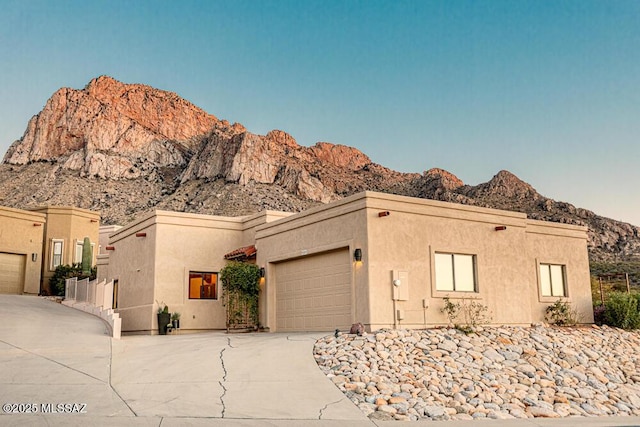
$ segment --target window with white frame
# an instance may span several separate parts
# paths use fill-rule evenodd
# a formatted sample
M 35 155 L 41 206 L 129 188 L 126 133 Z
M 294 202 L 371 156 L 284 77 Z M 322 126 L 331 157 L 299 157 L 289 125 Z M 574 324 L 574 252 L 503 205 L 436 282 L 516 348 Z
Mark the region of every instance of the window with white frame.
M 51 265 L 50 269 L 53 270 L 57 267 L 63 264 L 63 251 L 64 241 L 61 239 L 52 239 L 51 244 Z
M 477 292 L 476 267 L 476 256 L 474 255 L 447 253 L 435 253 L 435 273 L 436 291 Z
M 558 264 L 545 264 L 541 263 L 539 266 L 541 295 L 548 297 L 562 297 L 566 296 L 565 275 L 565 266 Z

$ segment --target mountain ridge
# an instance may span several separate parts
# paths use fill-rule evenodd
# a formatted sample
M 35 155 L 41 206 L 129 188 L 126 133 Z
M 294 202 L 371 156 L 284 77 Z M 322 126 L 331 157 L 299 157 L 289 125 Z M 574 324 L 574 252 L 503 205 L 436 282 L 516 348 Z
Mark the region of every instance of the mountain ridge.
M 299 145 L 292 136 L 279 129 L 263 135 L 252 134 L 243 125 L 219 119 L 173 93 L 140 84 L 125 84 L 105 75 L 91 80 L 83 89 L 60 88 L 47 101 L 42 111 L 30 120 L 23 136 L 10 146 L 0 166 L 0 204 L 21 208 L 47 204 L 65 204 L 101 211 L 105 223 L 124 223 L 149 210 L 162 209 L 225 215 L 244 215 L 263 209 L 298 211 L 366 190 L 377 191 L 465 204 L 524 212 L 531 218 L 589 226 L 589 255 L 596 260 L 621 259 L 640 259 L 640 230 L 636 226 L 602 217 L 590 211 L 544 197 L 530 185 L 506 170 L 500 171 L 490 180 L 475 186 L 467 185 L 452 173 L 435 167 L 421 174 L 397 172 L 376 163 L 355 147 L 324 142 L 308 147 Z

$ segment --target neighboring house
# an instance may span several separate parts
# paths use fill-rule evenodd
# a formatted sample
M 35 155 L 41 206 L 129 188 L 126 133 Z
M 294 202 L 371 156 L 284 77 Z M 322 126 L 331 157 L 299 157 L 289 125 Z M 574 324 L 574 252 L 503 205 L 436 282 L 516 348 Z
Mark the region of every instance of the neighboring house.
M 31 211 L 44 214 L 47 219 L 44 229 L 44 237 L 42 255 L 41 290 L 42 294 L 52 294 L 49 284 L 49 280 L 53 275 L 57 266 L 62 265 L 71 265 L 82 261 L 82 246 L 85 237 L 89 237 L 92 244 L 92 266 L 96 263 L 97 250 L 95 246 L 98 241 L 100 214 L 90 210 L 72 207 L 58 206 L 47 206 L 30 209 Z
M 40 289 L 42 251 L 43 247 L 43 230 L 47 217 L 43 214 L 0 206 L 0 294 L 20 294 L 25 293 L 38 294 Z
M 81 262 L 84 237 L 90 237 L 93 249 L 98 239 L 98 233 L 100 216 L 98 212 L 72 207 L 50 206 L 21 210 L 0 206 L 0 293 L 20 294 L 24 293 L 35 294 L 50 294 L 49 280 L 58 265 Z M 94 249 L 92 265 L 95 265 L 97 253 Z
M 102 254 L 106 254 L 106 247 L 108 244 L 109 236 L 117 231 L 123 227 L 119 225 L 101 225 L 99 228 L 98 251 L 98 255 Z
M 219 272 L 230 258 L 247 258 L 266 270 L 265 280 L 261 282 L 260 324 L 272 331 L 328 331 L 348 329 L 352 323 L 361 322 L 369 329 L 388 327 L 421 328 L 446 324 L 448 319 L 441 311 L 445 298 L 473 300 L 488 307 L 496 324 L 524 325 L 543 320 L 546 307 L 561 298 L 574 305 L 585 324 L 593 321 L 585 227 L 529 220 L 525 214 L 372 192 L 366 192 L 296 214 L 267 211 L 247 217 L 236 218 L 157 211 L 111 234 L 107 254 L 99 257 L 98 277 L 116 280 L 118 292 L 115 300 L 125 333 L 154 333 L 157 329 L 156 310 L 160 302 L 181 313 L 181 329 L 186 330 L 225 329 L 225 310 L 220 298 Z

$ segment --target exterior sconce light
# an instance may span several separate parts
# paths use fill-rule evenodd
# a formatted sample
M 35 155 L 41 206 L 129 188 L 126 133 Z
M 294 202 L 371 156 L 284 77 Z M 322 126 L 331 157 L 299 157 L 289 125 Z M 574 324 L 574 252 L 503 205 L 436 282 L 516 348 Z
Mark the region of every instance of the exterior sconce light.
M 260 278 L 264 278 L 265 276 L 265 268 L 263 267 L 262 266 L 259 270 L 260 274 Z
M 33 262 L 36 262 L 37 260 L 38 254 L 36 253 L 32 253 L 31 258 Z
M 378 216 L 381 217 L 385 217 L 390 215 L 390 212 L 388 211 L 382 211 L 378 213 Z
M 95 223 L 99 221 L 96 219 L 91 219 L 90 222 Z
M 33 226 L 36 227 L 42 226 L 42 223 L 33 223 Z
M 115 250 L 115 247 L 113 246 L 107 246 L 104 248 L 108 251 L 112 251 Z
M 354 260 L 357 262 L 361 262 L 362 260 L 362 252 L 361 248 L 356 248 L 354 252 Z
M 495 229 L 495 231 L 503 231 L 507 229 L 507 227 L 505 226 L 496 226 Z
M 138 232 L 137 234 L 136 232 L 136 237 L 146 237 L 146 232 Z

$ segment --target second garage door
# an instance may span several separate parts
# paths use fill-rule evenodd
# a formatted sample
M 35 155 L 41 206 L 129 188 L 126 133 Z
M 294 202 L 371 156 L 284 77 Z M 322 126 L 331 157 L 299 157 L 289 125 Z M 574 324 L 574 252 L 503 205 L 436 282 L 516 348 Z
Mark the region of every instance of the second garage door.
M 0 294 L 22 294 L 24 287 L 24 275 L 25 255 L 20 255 L 5 253 L 0 253 Z
M 332 331 L 336 329 L 349 329 L 352 322 L 352 291 L 351 280 L 352 276 L 349 252 L 348 248 L 343 249 L 278 263 L 275 268 L 276 308 L 276 323 L 277 331 Z

